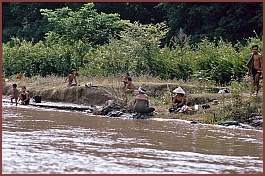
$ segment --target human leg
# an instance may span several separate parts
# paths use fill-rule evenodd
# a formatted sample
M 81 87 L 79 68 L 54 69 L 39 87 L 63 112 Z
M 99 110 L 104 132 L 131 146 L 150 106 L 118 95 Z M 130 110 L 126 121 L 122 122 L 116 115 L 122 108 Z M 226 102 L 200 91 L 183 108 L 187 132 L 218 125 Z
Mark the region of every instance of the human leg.
M 133 93 L 134 91 L 134 89 L 133 88 L 130 88 L 125 90 L 127 93 Z
M 255 76 L 254 80 L 254 84 L 256 89 L 256 94 L 258 94 L 259 88 L 259 79 L 260 75 L 258 72 Z
M 147 109 L 148 113 L 154 112 L 152 111 L 155 111 L 155 108 L 152 107 L 148 107 L 148 111 Z
M 13 104 L 13 101 L 14 97 L 12 95 L 11 100 L 11 104 Z
M 252 71 L 253 81 L 251 89 L 251 95 L 255 93 L 257 91 L 256 88 L 256 76 L 260 74 L 257 74 L 257 70 L 253 68 L 251 71 L 251 73 Z
M 18 97 L 15 97 L 15 102 L 17 107 L 18 100 Z
M 21 104 L 24 104 L 23 100 L 24 100 L 21 94 L 19 97 L 19 100 L 17 101 L 21 101 Z

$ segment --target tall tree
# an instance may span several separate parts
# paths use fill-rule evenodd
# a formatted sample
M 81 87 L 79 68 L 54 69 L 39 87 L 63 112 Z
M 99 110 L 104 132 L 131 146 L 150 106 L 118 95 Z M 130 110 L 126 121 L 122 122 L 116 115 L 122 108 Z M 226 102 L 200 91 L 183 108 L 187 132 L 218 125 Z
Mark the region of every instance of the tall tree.
M 49 3 L 45 2 L 41 3 L 37 2 L 38 3 L 28 2 L 3 2 L 3 42 L 10 41 L 12 37 L 17 37 L 21 39 L 24 39 L 28 41 L 32 41 L 35 43 L 43 39 L 45 35 L 50 29 L 47 19 L 43 19 L 43 17 L 40 12 L 40 8 L 54 9 L 58 8 L 67 7 L 71 8 L 75 10 L 79 9 L 84 3 L 69 3 L 55 2 Z
M 48 34 L 50 38 L 52 37 L 56 40 L 60 40 L 73 47 L 76 52 L 76 57 L 78 57 L 79 62 L 80 66 L 84 66 L 84 57 L 87 52 L 93 47 L 97 45 L 101 45 L 107 42 L 110 36 L 116 36 L 125 26 L 126 21 L 120 20 L 119 14 L 113 14 L 97 13 L 94 7 L 93 3 L 86 3 L 80 10 L 76 11 L 72 11 L 70 8 L 66 7 L 54 10 L 42 9 L 41 12 L 44 17 L 48 19 L 49 22 L 52 26 L 52 31 Z
M 237 3 L 233 2 L 211 3 L 198 3 L 191 2 L 189 3 L 160 3 L 157 7 L 167 11 L 167 16 L 166 14 L 168 25 L 172 30 L 167 35 L 168 41 L 182 28 L 184 32 L 191 37 L 191 42 L 195 44 L 206 37 L 211 40 L 222 37 L 225 40 L 235 43 L 238 41 L 236 40 L 243 41 L 247 38 L 251 36 L 255 36 L 253 30 L 257 32 L 258 35 L 262 35 L 262 2 L 241 2 Z
M 165 13 L 162 9 L 155 8 L 160 3 L 152 2 L 110 2 L 106 3 L 102 2 L 95 2 L 95 8 L 98 12 L 111 13 L 116 13 L 120 14 L 121 19 L 130 20 L 130 22 L 139 22 L 142 24 L 148 24 L 152 23 L 155 24 L 164 21 L 164 17 Z

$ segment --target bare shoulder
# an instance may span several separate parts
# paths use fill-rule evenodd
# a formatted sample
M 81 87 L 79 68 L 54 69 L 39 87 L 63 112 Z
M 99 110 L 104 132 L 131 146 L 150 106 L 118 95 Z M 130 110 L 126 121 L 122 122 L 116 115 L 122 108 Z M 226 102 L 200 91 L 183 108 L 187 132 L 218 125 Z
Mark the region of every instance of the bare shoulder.
M 137 99 L 145 99 L 149 97 L 145 94 L 139 94 L 134 98 Z
M 144 96 L 147 100 L 148 99 L 148 95 L 147 94 L 143 94 L 143 98 Z
M 27 92 L 25 92 L 25 95 L 29 97 L 29 93 Z
M 138 95 L 136 95 L 135 99 L 139 98 L 140 97 L 139 93 Z
M 69 78 L 74 78 L 75 76 L 76 75 L 70 74 L 69 73 Z

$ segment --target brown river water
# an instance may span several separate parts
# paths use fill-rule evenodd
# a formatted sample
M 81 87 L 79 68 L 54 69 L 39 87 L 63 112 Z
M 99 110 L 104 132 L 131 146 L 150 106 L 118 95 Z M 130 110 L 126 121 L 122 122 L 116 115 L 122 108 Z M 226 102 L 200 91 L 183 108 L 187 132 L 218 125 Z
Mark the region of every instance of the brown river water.
M 86 174 L 160 174 L 164 173 L 213 174 L 236 173 L 240 174 L 247 173 L 263 173 L 263 130 L 243 129 L 233 127 L 224 127 L 211 125 L 195 124 L 188 122 L 175 119 L 168 120 L 164 119 L 136 119 L 92 116 L 87 113 L 79 112 L 40 108 L 31 106 L 15 106 L 8 103 L 2 103 L 2 173 L 34 173 L 55 174 L 57 173 Z

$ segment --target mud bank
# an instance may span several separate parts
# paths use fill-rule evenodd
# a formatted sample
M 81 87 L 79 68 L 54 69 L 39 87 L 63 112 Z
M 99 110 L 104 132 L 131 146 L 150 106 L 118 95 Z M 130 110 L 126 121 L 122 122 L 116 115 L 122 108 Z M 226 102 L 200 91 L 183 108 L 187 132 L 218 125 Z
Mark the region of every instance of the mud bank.
M 92 87 L 88 88 L 84 86 L 79 86 L 75 87 L 69 87 L 60 89 L 52 88 L 54 89 L 44 90 L 37 90 L 34 88 L 27 88 L 28 93 L 29 93 L 31 98 L 37 95 L 42 97 L 43 102 L 44 101 L 53 102 L 63 102 L 79 104 L 88 105 L 100 105 L 104 104 L 107 100 L 112 99 L 113 99 L 117 101 L 119 99 L 115 97 L 110 94 L 110 93 L 103 89 L 98 87 Z M 12 85 L 11 83 L 4 83 L 2 87 L 2 95 L 11 95 Z
M 37 95 L 42 97 L 42 101 L 55 102 L 62 102 L 79 104 L 86 105 L 103 105 L 108 100 L 112 99 L 118 102 L 122 102 L 123 100 L 115 95 L 109 91 L 104 87 L 87 87 L 83 85 L 81 86 L 72 87 L 68 87 L 57 89 L 58 88 L 53 88 L 46 90 L 42 90 L 38 87 L 27 87 L 27 91 L 29 92 L 31 98 Z M 230 98 L 232 94 L 227 94 L 223 95 L 216 93 L 211 93 L 195 94 L 187 93 L 187 105 L 192 106 L 195 104 L 201 104 L 208 103 L 216 99 L 220 100 L 224 98 Z M 169 91 L 172 92 L 172 90 L 176 88 L 176 85 L 169 85 L 165 84 L 155 85 L 151 84 L 149 85 L 142 85 L 147 89 L 147 93 L 149 97 L 158 98 L 162 96 Z M 12 88 L 12 82 L 3 82 L 2 85 L 2 95 L 10 95 Z M 192 88 L 187 86 L 182 88 L 188 93 Z M 123 91 L 119 88 L 116 88 L 115 92 Z M 218 88 L 216 91 L 218 92 Z

